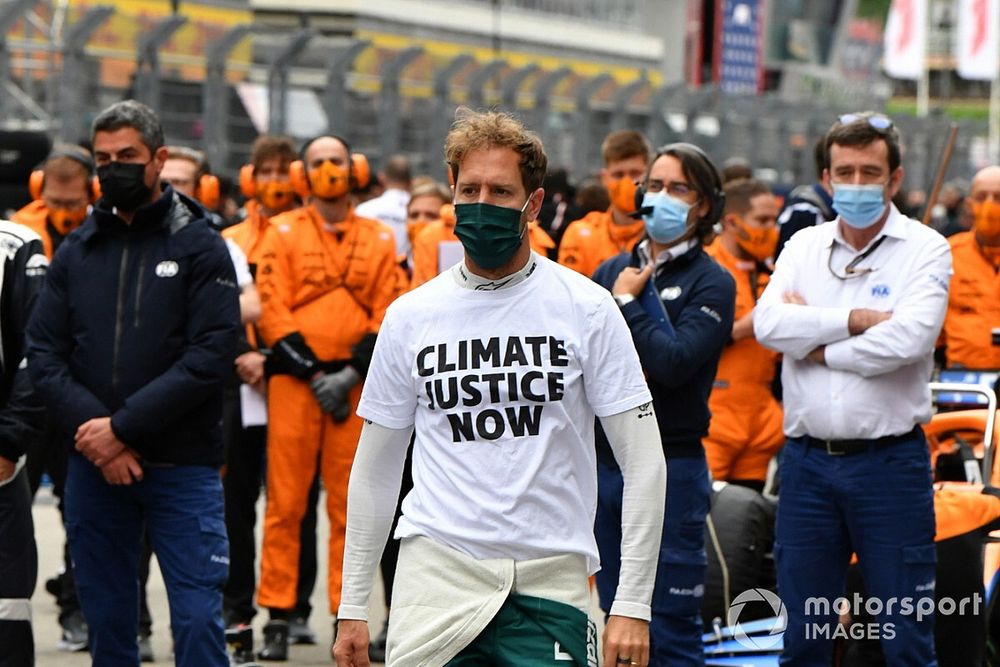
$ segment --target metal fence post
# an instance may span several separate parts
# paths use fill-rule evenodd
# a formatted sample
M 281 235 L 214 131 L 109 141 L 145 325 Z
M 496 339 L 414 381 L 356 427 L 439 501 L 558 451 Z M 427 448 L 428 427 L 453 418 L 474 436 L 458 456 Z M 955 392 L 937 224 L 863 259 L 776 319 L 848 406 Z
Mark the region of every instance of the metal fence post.
M 303 28 L 292 35 L 288 42 L 277 54 L 274 58 L 269 69 L 268 88 L 269 113 L 268 118 L 268 131 L 272 134 L 285 134 L 287 125 L 286 120 L 287 98 L 289 83 L 289 71 L 293 62 L 306 47 L 315 34 L 311 28 Z
M 140 35 L 137 41 L 137 57 L 135 81 L 135 98 L 158 112 L 161 106 L 159 49 L 172 37 L 175 32 L 187 22 L 187 17 L 174 14 L 168 17 L 154 25 L 152 29 Z
M 0 122 L 13 118 L 11 102 L 12 98 L 11 89 L 16 86 L 11 79 L 10 61 L 6 36 L 16 22 L 21 19 L 39 0 L 13 0 L 5 6 L 3 11 L 0 15 Z
M 677 95 L 682 94 L 686 84 L 680 83 L 671 85 L 666 85 L 654 90 L 651 99 L 651 112 L 647 121 L 646 134 L 651 143 L 655 147 L 667 142 L 668 130 L 664 112 L 669 100 Z
M 530 64 L 513 71 L 501 81 L 501 96 L 502 104 L 508 111 L 516 111 L 518 104 L 519 88 L 527 78 L 539 70 L 538 64 Z
M 592 147 L 598 145 L 593 139 L 593 117 L 592 98 L 596 92 L 615 80 L 607 73 L 601 73 L 582 83 L 578 88 L 576 96 L 576 108 L 574 122 L 576 138 L 573 145 L 572 170 L 577 173 L 587 173 L 592 162 Z
M 401 121 L 401 110 L 400 81 L 403 70 L 425 51 L 421 46 L 413 46 L 405 49 L 396 54 L 385 66 L 381 76 L 381 89 L 378 103 L 377 122 L 381 157 L 383 161 L 391 155 L 399 150 L 402 132 Z
M 457 56 L 435 73 L 433 83 L 435 100 L 429 145 L 424 147 L 425 155 L 430 156 L 440 152 L 448 132 L 453 116 L 451 96 L 452 78 L 462 70 L 475 62 L 474 58 L 466 53 Z M 437 178 L 442 179 L 446 177 L 445 167 L 442 161 L 432 158 L 429 162 L 430 170 Z
M 594 115 L 593 96 L 602 88 L 614 82 L 614 78 L 605 71 L 580 84 L 576 91 L 576 110 L 573 115 L 573 121 L 574 133 L 577 138 L 573 143 L 573 154 L 571 171 L 576 174 L 584 174 L 590 172 L 590 166 L 595 163 L 593 156 L 595 152 L 594 148 L 601 145 L 593 140 L 599 138 L 594 136 Z
M 548 139 L 550 135 L 548 125 L 548 114 L 550 110 L 551 95 L 560 82 L 572 74 L 572 70 L 567 67 L 563 67 L 540 76 L 535 88 L 535 105 L 531 117 L 529 127 L 539 133 L 545 145 L 550 145 Z
M 611 125 L 611 130 L 620 130 L 629 128 L 628 115 L 628 105 L 639 90 L 648 85 L 648 79 L 644 69 L 639 78 L 620 88 L 615 94 Z
M 326 85 L 323 95 L 323 103 L 327 118 L 328 131 L 337 134 L 343 133 L 343 128 L 347 126 L 347 77 L 353 66 L 356 59 L 370 44 L 370 40 L 360 40 L 352 43 L 336 55 L 331 62 Z
M 202 107 L 204 130 L 202 146 L 205 154 L 209 156 L 219 170 L 226 168 L 228 164 L 230 145 L 228 135 L 228 126 L 229 88 L 226 78 L 226 66 L 229 55 L 242 40 L 250 34 L 251 26 L 247 24 L 233 26 L 221 39 L 209 45 L 206 55 L 206 78 L 203 88 Z
M 471 75 L 468 84 L 468 91 L 467 102 L 469 106 L 475 109 L 482 109 L 485 105 L 485 88 L 490 79 L 497 75 L 502 69 L 508 66 L 508 62 L 504 59 L 494 59 L 482 67 Z
M 60 115 L 59 138 L 65 142 L 78 142 L 88 134 L 85 112 L 86 106 L 84 90 L 87 82 L 84 65 L 86 43 L 97 29 L 110 18 L 114 11 L 113 7 L 106 5 L 92 7 L 76 22 L 67 28 L 63 37 L 62 52 L 62 68 L 59 78 L 59 109 L 74 111 Z

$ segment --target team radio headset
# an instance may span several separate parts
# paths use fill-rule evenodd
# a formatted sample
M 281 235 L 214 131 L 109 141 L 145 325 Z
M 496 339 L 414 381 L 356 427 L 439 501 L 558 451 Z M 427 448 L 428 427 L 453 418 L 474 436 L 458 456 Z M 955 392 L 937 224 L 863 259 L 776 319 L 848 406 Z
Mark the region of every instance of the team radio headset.
M 30 175 L 28 185 L 30 196 L 37 201 L 41 201 L 44 188 L 45 175 L 44 164 L 51 160 L 59 158 L 67 158 L 81 165 L 87 171 L 88 204 L 93 205 L 101 196 L 99 180 L 95 174 L 96 170 L 95 163 L 90 155 L 81 150 L 63 149 L 57 149 L 48 155 L 42 168 L 33 170 Z M 84 215 L 78 219 L 67 217 L 60 217 L 48 216 L 48 222 L 54 227 L 56 231 L 65 236 L 71 231 L 74 225 L 82 221 L 85 216 L 85 210 Z
M 196 166 L 196 170 L 206 172 L 197 178 L 194 191 L 196 199 L 206 208 L 212 211 L 217 210 L 221 202 L 221 186 L 218 177 L 208 172 L 208 166 L 203 152 L 185 147 L 176 147 L 179 153 L 170 157 L 176 159 L 186 159 L 192 161 Z
M 713 180 L 713 191 L 708 194 L 710 205 L 709 211 L 701 220 L 714 225 L 722 216 L 725 205 L 725 194 L 722 188 L 722 183 L 717 171 L 707 154 L 700 148 L 693 144 L 685 142 L 676 142 L 659 147 L 650 165 L 665 155 L 675 156 L 680 155 L 690 158 L 700 163 Z M 634 200 L 635 210 L 630 216 L 636 218 L 641 218 L 644 214 L 652 213 L 652 207 L 643 206 L 643 202 L 646 192 L 644 185 L 639 185 L 636 190 Z
M 200 176 L 196 185 L 196 197 L 200 203 L 210 210 L 216 210 L 221 202 L 221 189 L 219 180 L 215 175 L 206 173 Z
M 84 167 L 90 177 L 88 181 L 89 203 L 93 204 L 101 195 L 99 180 L 95 174 L 96 169 L 94 161 L 87 155 L 81 151 L 65 150 L 61 149 L 51 152 L 46 159 L 45 163 L 56 158 L 69 158 Z M 31 171 L 28 184 L 30 196 L 35 200 L 41 200 L 44 187 L 45 174 L 44 167 Z

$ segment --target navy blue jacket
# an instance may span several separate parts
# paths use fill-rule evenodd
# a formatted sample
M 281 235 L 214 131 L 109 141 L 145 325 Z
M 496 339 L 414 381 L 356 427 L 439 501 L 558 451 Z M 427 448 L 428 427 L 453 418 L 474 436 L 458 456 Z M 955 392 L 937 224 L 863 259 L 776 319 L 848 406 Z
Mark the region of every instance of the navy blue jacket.
M 663 447 L 667 457 L 700 456 L 703 450 L 701 440 L 708 432 L 710 414 L 707 403 L 723 348 L 731 336 L 735 304 L 735 282 L 728 272 L 707 255 L 699 245 L 661 267 L 653 278 L 656 289 L 661 295 L 676 336 L 671 336 L 658 326 L 636 299 L 621 309 L 631 332 L 652 396 Z M 622 269 L 628 266 L 639 267 L 638 246 L 631 254 L 624 253 L 606 261 L 595 272 L 593 279 L 610 290 Z M 613 465 L 614 460 L 602 430 L 598 429 L 598 455 L 603 462 Z
M 65 240 L 54 257 L 28 329 L 31 379 L 60 427 L 72 438 L 79 426 L 94 417 L 110 416 L 114 434 L 149 462 L 218 466 L 222 460 L 220 423 L 223 380 L 231 370 L 240 323 L 238 295 L 234 268 L 222 238 L 210 228 L 199 205 L 167 187 L 159 199 L 139 209 L 129 225 L 99 203 L 83 225 Z

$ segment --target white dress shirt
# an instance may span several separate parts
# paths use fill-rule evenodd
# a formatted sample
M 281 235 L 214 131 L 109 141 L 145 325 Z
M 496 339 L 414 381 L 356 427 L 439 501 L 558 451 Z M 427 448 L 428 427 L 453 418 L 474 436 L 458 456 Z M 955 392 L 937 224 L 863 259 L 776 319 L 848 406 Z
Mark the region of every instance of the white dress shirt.
M 799 231 L 785 246 L 770 281 L 753 313 L 754 334 L 759 342 L 784 354 L 782 377 L 784 396 L 784 431 L 788 437 L 807 435 L 823 439 L 875 438 L 906 433 L 916 424 L 928 422 L 932 413 L 929 385 L 933 364 L 932 352 L 945 316 L 952 266 L 950 248 L 940 233 L 904 216 L 893 206 L 882 231 L 859 253 L 842 238 L 839 219 Z M 848 320 L 851 310 L 863 308 L 892 312 L 891 318 L 854 337 L 849 334 Z M 858 270 L 875 269 L 842 281 L 847 265 L 878 242 L 879 246 L 855 266 Z M 825 345 L 825 366 L 806 359 L 811 350 Z M 807 305 L 786 303 L 783 297 L 791 291 L 801 296 Z
M 362 203 L 356 207 L 355 212 L 359 216 L 378 220 L 387 225 L 393 230 L 396 242 L 396 254 L 410 254 L 410 245 L 407 228 L 407 212 L 410 196 L 408 191 L 394 188 L 387 190 L 380 196 Z

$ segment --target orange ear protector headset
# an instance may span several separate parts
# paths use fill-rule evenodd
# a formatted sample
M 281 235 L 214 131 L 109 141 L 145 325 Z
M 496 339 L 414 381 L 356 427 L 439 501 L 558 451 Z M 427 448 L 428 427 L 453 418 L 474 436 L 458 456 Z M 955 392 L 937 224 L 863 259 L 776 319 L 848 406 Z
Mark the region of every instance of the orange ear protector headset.
M 242 195 L 247 198 L 254 198 L 257 194 L 257 190 L 255 176 L 254 164 L 246 164 L 241 167 L 239 173 L 239 184 Z
M 85 168 L 89 176 L 88 184 L 90 203 L 96 202 L 101 196 L 99 180 L 95 174 L 95 165 L 93 160 L 81 153 L 65 150 L 55 150 L 46 158 L 46 162 L 52 159 L 62 157 L 68 158 L 78 163 Z M 30 196 L 35 200 L 41 200 L 45 176 L 44 167 L 33 170 L 30 175 L 28 185 Z
M 309 146 L 318 139 L 329 136 L 341 142 L 347 150 L 349 158 L 348 185 L 344 194 L 352 189 L 362 189 L 368 186 L 370 179 L 370 168 L 366 157 L 362 154 L 352 152 L 348 143 L 339 136 L 328 134 L 315 137 L 304 144 L 300 152 L 300 159 L 292 162 L 289 167 L 289 178 L 296 193 L 303 199 L 313 192 L 309 181 L 308 172 L 305 162 L 305 154 Z
M 204 174 L 198 178 L 195 191 L 198 201 L 208 209 L 213 210 L 217 209 L 221 201 L 221 191 L 219 179 L 215 175 L 209 174 Z

